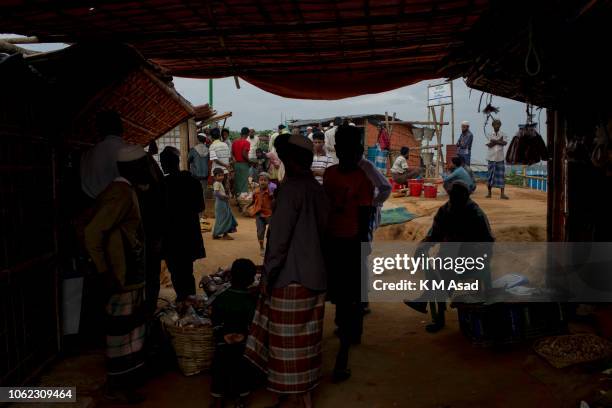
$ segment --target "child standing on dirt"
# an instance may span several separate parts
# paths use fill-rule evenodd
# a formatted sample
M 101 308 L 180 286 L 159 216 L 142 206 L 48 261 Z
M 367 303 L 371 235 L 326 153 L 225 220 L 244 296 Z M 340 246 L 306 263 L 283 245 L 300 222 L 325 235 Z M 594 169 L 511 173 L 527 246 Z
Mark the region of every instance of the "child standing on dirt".
M 270 219 L 272 215 L 273 199 L 273 194 L 270 188 L 270 174 L 263 172 L 259 174 L 259 186 L 253 195 L 253 204 L 251 212 L 256 218 L 257 237 L 259 242 L 261 256 L 264 256 L 265 252 L 264 247 L 264 242 L 266 230 L 269 225 Z
M 244 399 L 251 391 L 253 374 L 249 364 L 243 356 L 249 329 L 256 306 L 255 296 L 248 291 L 248 287 L 253 283 L 256 272 L 256 268 L 253 262 L 247 259 L 238 259 L 233 262 L 231 269 L 231 286 L 217 297 L 212 304 L 212 318 L 215 343 L 215 350 L 211 369 L 212 375 L 211 394 L 213 398 L 213 407 L 223 407 L 224 398 L 238 398 L 236 407 L 246 407 Z
M 229 234 L 230 233 L 236 232 L 237 222 L 231 210 L 229 203 L 229 197 L 226 193 L 224 183 L 225 175 L 223 169 L 219 168 L 214 168 L 213 173 L 214 180 L 213 188 L 215 199 L 215 222 L 213 230 L 213 239 L 217 239 L 234 240 Z

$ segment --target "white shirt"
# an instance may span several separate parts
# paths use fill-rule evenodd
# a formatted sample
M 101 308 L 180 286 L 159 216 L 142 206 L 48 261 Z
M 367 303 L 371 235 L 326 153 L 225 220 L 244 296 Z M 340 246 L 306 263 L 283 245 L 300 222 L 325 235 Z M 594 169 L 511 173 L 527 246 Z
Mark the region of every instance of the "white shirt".
M 328 153 L 331 157 L 334 165 L 339 163 L 336 153 L 335 148 L 335 135 L 338 128 L 339 127 L 335 126 L 325 132 L 325 146 Z
M 327 154 L 320 155 L 314 154 L 313 157 L 313 161 L 310 169 L 314 172 L 316 170 L 324 170 L 329 167 L 333 165 L 332 157 Z M 315 176 L 315 179 L 321 184 L 323 184 L 323 176 Z
M 487 161 L 499 162 L 505 160 L 504 153 L 504 146 L 500 145 L 494 145 L 493 147 L 489 147 L 487 153 Z M 496 133 L 492 132 L 486 135 L 487 143 L 490 141 L 495 140 L 507 141 L 506 135 L 501 131 Z
M 120 176 L 116 163 L 118 151 L 126 144 L 120 136 L 108 135 L 105 139 L 97 144 L 85 153 L 81 158 L 80 166 L 81 186 L 82 190 L 90 197 L 95 199 L 113 180 Z
M 247 142 L 248 140 L 250 144 L 250 148 L 248 154 L 248 159 L 253 161 L 256 160 L 256 152 L 259 142 L 259 137 L 258 135 L 254 135 L 252 139 L 249 137 L 247 137 Z
M 391 173 L 398 174 L 403 174 L 408 168 L 408 164 L 406 158 L 401 155 L 396 158 L 396 159 L 391 169 Z
M 209 147 L 210 157 L 210 161 L 213 162 L 211 170 L 213 171 L 217 168 L 222 168 L 226 175 L 229 169 L 215 162 L 215 159 L 224 164 L 229 165 L 230 155 L 230 149 L 226 143 L 219 140 L 215 140 Z

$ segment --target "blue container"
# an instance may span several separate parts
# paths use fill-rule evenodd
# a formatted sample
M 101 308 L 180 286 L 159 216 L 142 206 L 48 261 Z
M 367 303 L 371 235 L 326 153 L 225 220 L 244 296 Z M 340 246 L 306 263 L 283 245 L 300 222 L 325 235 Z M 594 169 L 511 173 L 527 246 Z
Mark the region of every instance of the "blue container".
M 367 152 L 367 160 L 373 163 L 375 163 L 378 150 L 378 147 L 376 146 L 372 147 L 368 147 Z

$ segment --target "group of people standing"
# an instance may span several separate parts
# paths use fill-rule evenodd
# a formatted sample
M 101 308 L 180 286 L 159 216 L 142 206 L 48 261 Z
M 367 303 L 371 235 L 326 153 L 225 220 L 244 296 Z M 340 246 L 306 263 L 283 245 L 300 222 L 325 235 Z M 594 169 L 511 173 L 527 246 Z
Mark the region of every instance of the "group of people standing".
M 311 392 L 318 383 L 321 376 L 324 304 L 327 298 L 336 306 L 335 322 L 340 343 L 332 376 L 334 382 L 346 381 L 350 376 L 349 351 L 351 346 L 360 343 L 367 306 L 363 301 L 361 284 L 367 253 L 362 250 L 362 243 L 370 242 L 376 223 L 376 209 L 390 194 L 390 184 L 372 164 L 363 159 L 363 150 L 359 129 L 342 122 L 335 130 L 335 151 L 339 163 L 323 169 L 315 164 L 314 157 L 324 155 L 320 145 L 324 138 L 318 132 L 312 135 L 312 139 L 296 134 L 280 134 L 274 143 L 280 159 L 284 163 L 285 175 L 277 189 L 265 254 L 260 297 L 246 344 L 245 357 L 267 374 L 267 387 L 279 395 L 279 407 L 293 397 L 303 406 L 312 407 Z
M 254 263 L 238 259 L 232 267 L 232 289 L 216 307 L 215 325 L 223 328 L 218 343 L 215 359 L 213 394 L 220 404 L 227 390 L 221 377 L 229 384 L 240 383 L 239 392 L 243 397 L 250 388 L 243 371 L 221 368 L 246 359 L 265 372 L 268 388 L 279 396 L 277 406 L 284 406 L 291 398 L 306 407 L 312 406 L 311 392 L 321 379 L 323 319 L 326 299 L 335 304 L 335 322 L 340 343 L 332 375 L 333 383 L 350 379 L 349 354 L 351 347 L 361 342 L 364 317 L 369 311 L 363 284 L 372 236 L 380 221 L 380 209 L 392 190 L 389 182 L 372 163 L 364 159 L 360 129 L 339 118 L 324 132 L 315 128 L 305 137 L 282 126 L 267 140 L 246 127 L 241 130 L 239 140 L 229 143 L 226 130 L 214 129 L 198 136 L 199 143 L 189 153 L 190 171 L 181 171 L 179 150 L 168 146 L 160 153 L 161 170 L 152 156 L 154 145 L 148 150 L 123 142 L 121 119 L 115 112 L 100 112 L 96 123 L 101 140 L 81 158 L 81 187 L 92 203 L 84 229 L 84 241 L 106 293 L 107 397 L 127 403 L 141 400 L 135 392 L 136 378 L 144 365 L 145 324 L 155 310 L 159 289 L 160 262 L 165 258 L 179 302 L 194 294 L 193 261 L 206 256 L 199 221 L 204 209 L 209 167 L 214 178 L 215 216 L 214 238 L 227 239 L 237 226 L 228 199 L 247 190 L 249 176 L 258 181 L 252 211 L 256 218 L 258 240 L 264 257 L 259 299 L 248 301 L 246 288 L 254 278 Z M 450 201 L 439 210 L 427 240 L 493 240 L 485 215 L 469 197 L 472 190 L 467 179 L 461 177 L 447 181 Z M 479 224 L 479 236 L 460 236 L 465 226 L 456 217 Z M 497 125 L 495 136 L 490 138 L 490 149 L 502 148 L 504 140 Z M 457 158 L 457 168 L 466 165 L 465 159 Z M 234 178 L 233 188 L 228 185 L 230 171 Z
M 80 181 L 87 205 L 79 216 L 84 246 L 95 266 L 98 283 L 94 285 L 101 293 L 105 306 L 104 328 L 106 333 L 107 379 L 105 394 L 109 399 L 121 402 L 139 402 L 143 397 L 134 392 L 142 377 L 145 360 L 145 339 L 148 325 L 156 310 L 160 284 L 161 260 L 165 259 L 176 293 L 177 301 L 182 301 L 195 294 L 196 287 L 193 272 L 193 262 L 206 256 L 199 219 L 204 209 L 204 196 L 201 183 L 188 172 L 180 170 L 180 152 L 176 148 L 168 146 L 160 154 L 161 170 L 153 156 L 157 151 L 153 143 L 147 153 L 142 146 L 126 144 L 122 138 L 123 131 L 122 120 L 116 112 L 106 111 L 98 114 L 96 120 L 99 142 L 82 155 L 80 162 Z
M 486 198 L 492 198 L 492 188 L 500 188 L 501 192 L 500 199 L 506 199 L 510 198 L 505 194 L 505 162 L 504 147 L 508 142 L 506 134 L 501 131 L 502 121 L 495 118 L 492 122 L 492 127 L 493 131 L 485 135 L 486 139 L 487 155 L 486 153 L 488 175 L 487 180 L 487 185 L 488 191 Z M 460 167 L 465 167 L 469 168 L 471 164 L 471 156 L 474 137 L 470 129 L 470 123 L 464 120 L 461 125 L 461 134 L 457 144 L 457 157 L 461 160 L 454 164 L 455 168 Z

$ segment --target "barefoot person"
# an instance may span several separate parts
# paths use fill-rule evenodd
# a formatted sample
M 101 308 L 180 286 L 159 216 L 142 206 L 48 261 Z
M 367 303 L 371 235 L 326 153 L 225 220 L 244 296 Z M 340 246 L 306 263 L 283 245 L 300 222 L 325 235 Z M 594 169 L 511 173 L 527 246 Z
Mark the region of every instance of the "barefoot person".
M 267 374 L 267 387 L 279 396 L 278 407 L 285 407 L 293 396 L 302 407 L 312 407 L 311 392 L 317 385 L 321 376 L 322 354 L 322 337 L 325 295 L 327 284 L 322 246 L 328 219 L 328 202 L 321 186 L 314 178 L 310 170 L 313 154 L 310 140 L 302 136 L 279 135 L 275 142 L 275 146 L 281 159 L 285 165 L 286 177 L 278 188 L 275 208 L 273 212 L 265 258 L 261 289 L 264 293 L 260 297 L 248 340 L 245 356 Z
M 265 255 L 264 248 L 264 242 L 266 231 L 269 227 L 273 206 L 273 193 L 270 189 L 270 174 L 263 172 L 259 174 L 258 182 L 259 186 L 253 195 L 253 205 L 251 211 L 256 220 L 256 226 L 257 236 L 260 248 L 260 253 L 263 257 Z
M 507 137 L 500 129 L 502 124 L 499 119 L 495 119 L 492 123 L 493 131 L 486 136 L 488 141 L 486 145 L 488 148 L 487 154 L 488 166 L 488 191 L 487 198 L 492 198 L 492 187 L 500 188 L 501 192 L 500 199 L 508 199 L 509 197 L 505 195 L 505 164 L 504 147 L 507 143 Z
M 204 199 L 201 184 L 189 171 L 180 171 L 180 151 L 175 147 L 167 146 L 160 155 L 160 160 L 165 175 L 166 209 L 164 235 L 162 248 L 167 265 L 177 297 L 176 301 L 182 301 L 191 295 L 195 295 L 196 288 L 193 273 L 193 262 L 206 256 L 198 215 L 204 211 Z
M 225 187 L 225 178 L 227 176 L 222 168 L 215 168 L 213 172 L 214 181 L 213 186 L 213 192 L 215 199 L 215 223 L 213 229 L 213 239 L 219 239 L 234 240 L 229 234 L 230 233 L 236 232 L 237 222 L 231 210 L 229 202 L 229 197 L 226 192 Z
M 359 130 L 353 126 L 341 125 L 335 136 L 335 149 L 340 163 L 328 168 L 324 175 L 323 187 L 330 201 L 331 208 L 326 247 L 329 251 L 326 257 L 329 282 L 329 298 L 336 306 L 336 322 L 340 343 L 333 374 L 333 382 L 339 382 L 348 379 L 351 374 L 348 368 L 349 351 L 350 345 L 360 343 L 363 327 L 363 314 L 361 284 L 362 273 L 365 259 L 362 253 L 362 243 L 369 243 L 370 224 L 372 219 L 373 209 L 374 186 L 365 172 L 358 166 L 364 152 L 361 144 Z
M 143 348 L 145 336 L 144 292 L 145 280 L 144 233 L 136 190 L 147 186 L 150 182 L 149 161 L 143 148 L 139 146 L 126 145 L 118 150 L 116 157 L 119 175 L 97 196 L 93 218 L 85 228 L 85 244 L 98 273 L 107 297 L 105 326 L 106 334 L 107 381 L 105 395 L 108 399 L 121 403 L 137 403 L 145 399 L 134 391 L 142 378 L 144 366 L 144 355 Z

